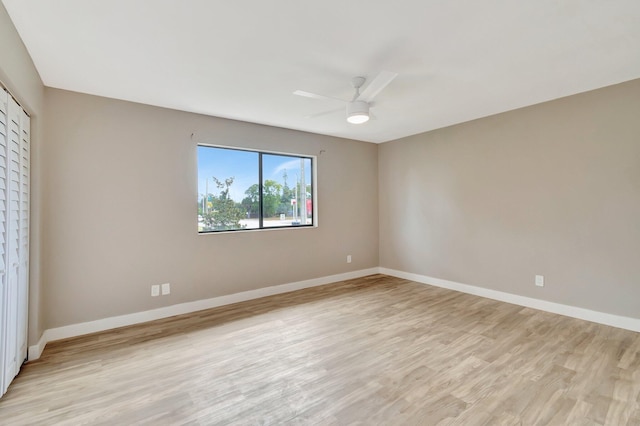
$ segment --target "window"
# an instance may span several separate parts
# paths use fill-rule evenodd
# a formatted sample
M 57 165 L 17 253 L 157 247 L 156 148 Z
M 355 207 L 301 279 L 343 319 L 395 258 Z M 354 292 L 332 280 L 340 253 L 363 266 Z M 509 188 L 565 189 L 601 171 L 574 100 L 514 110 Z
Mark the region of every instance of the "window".
M 202 233 L 257 229 L 314 226 L 314 201 L 313 162 L 311 157 L 209 146 L 198 144 L 198 231 Z

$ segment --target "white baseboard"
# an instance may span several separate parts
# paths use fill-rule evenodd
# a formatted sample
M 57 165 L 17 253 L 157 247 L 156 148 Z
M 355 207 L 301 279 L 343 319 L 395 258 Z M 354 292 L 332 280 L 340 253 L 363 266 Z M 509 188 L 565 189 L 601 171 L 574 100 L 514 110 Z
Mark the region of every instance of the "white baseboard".
M 27 360 L 31 361 L 32 360 L 38 359 L 41 355 L 47 342 L 46 337 L 46 330 L 40 338 L 38 342 L 34 345 L 28 347 L 28 351 Z
M 610 314 L 508 293 L 456 282 L 382 267 L 376 267 L 367 269 L 274 286 L 207 299 L 173 305 L 156 309 L 55 328 L 45 330 L 38 343 L 28 348 L 28 360 L 32 361 L 39 358 L 48 342 L 150 321 L 259 298 L 361 277 L 378 273 L 410 280 L 420 283 L 448 289 L 549 312 L 624 329 L 640 332 L 640 319 Z
M 235 303 L 288 292 L 361 277 L 378 273 L 379 267 L 366 269 L 295 282 L 206 299 L 183 303 L 146 311 L 112 317 L 45 330 L 37 344 L 29 347 L 28 352 L 28 361 L 38 360 L 48 342 L 136 324 L 212 308 Z
M 445 288 L 509 303 L 562 315 L 575 318 L 637 332 L 640 332 L 640 319 L 605 313 L 577 307 L 513 294 L 436 278 L 380 267 L 377 272 L 384 274 L 413 281 L 424 284 Z

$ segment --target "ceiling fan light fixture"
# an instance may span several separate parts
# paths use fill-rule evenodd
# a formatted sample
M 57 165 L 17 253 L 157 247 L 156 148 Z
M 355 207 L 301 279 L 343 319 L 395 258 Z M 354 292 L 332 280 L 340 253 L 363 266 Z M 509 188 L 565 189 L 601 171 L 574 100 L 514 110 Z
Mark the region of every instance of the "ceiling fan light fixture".
M 366 122 L 370 119 L 369 110 L 369 104 L 364 101 L 354 101 L 347 104 L 347 121 L 352 124 L 361 124 Z
M 370 117 L 368 116 L 370 115 L 360 113 L 356 113 L 347 117 L 347 121 L 352 124 L 362 124 L 368 121 Z

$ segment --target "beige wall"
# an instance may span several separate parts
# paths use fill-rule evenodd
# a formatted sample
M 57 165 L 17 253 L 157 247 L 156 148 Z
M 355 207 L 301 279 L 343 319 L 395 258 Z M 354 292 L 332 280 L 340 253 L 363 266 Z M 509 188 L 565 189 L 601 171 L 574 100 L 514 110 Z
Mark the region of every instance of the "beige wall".
M 45 306 L 46 329 L 174 304 L 378 266 L 377 145 L 204 116 L 47 88 L 45 109 L 47 141 L 44 152 L 43 178 L 45 186 L 43 225 L 43 275 L 46 279 Z M 199 141 L 234 146 L 318 156 L 319 228 L 202 235 L 197 235 L 197 185 L 196 144 L 190 137 L 193 132 Z M 172 295 L 150 298 L 150 285 L 172 283 Z M 346 254 L 353 255 L 353 263 L 346 264 Z
M 41 318 L 40 242 L 41 231 L 40 212 L 40 198 L 41 194 L 40 175 L 40 148 L 43 139 L 42 118 L 44 87 L 31 59 L 6 11 L 4 5 L 0 3 L 0 80 L 31 116 L 31 218 L 30 241 L 30 280 L 29 345 L 35 344 L 41 336 L 43 329 Z
M 640 319 L 640 79 L 630 82 L 382 144 L 379 149 L 380 265 L 389 268 Z M 545 275 L 545 288 L 534 287 L 534 274 Z

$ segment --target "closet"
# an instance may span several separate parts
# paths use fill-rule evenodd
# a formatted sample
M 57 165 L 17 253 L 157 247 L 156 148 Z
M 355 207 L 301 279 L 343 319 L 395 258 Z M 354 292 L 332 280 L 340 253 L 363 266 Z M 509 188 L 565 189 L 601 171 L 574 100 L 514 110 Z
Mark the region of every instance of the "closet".
M 17 102 L 4 88 L 0 85 L 0 396 L 4 394 L 27 357 L 27 348 L 29 244 L 30 145 L 30 118 Z

